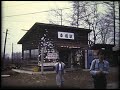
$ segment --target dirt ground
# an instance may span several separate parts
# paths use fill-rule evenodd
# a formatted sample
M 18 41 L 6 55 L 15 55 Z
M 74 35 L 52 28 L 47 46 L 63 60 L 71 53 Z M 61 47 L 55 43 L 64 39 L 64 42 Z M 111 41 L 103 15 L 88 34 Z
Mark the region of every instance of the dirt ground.
M 56 75 L 55 73 L 46 74 L 42 75 L 40 74 L 36 74 L 30 75 L 32 74 L 19 73 L 9 70 L 10 71 L 5 71 L 1 73 L 4 74 L 8 74 L 11 76 L 7 77 L 1 77 L 1 88 L 31 88 L 29 89 L 34 88 L 57 88 L 56 83 L 56 79 L 55 81 Z M 62 88 L 73 89 L 71 88 L 76 89 L 92 89 L 93 87 L 93 82 L 90 74 L 88 70 L 87 71 L 85 70 L 80 70 L 76 71 L 70 71 L 65 73 L 64 76 L 65 81 L 64 83 L 64 87 Z M 107 88 L 110 89 L 116 89 L 118 88 L 119 80 L 118 75 L 119 77 L 118 71 L 119 70 L 115 68 L 111 68 L 110 71 L 110 72 L 107 78 L 108 82 Z

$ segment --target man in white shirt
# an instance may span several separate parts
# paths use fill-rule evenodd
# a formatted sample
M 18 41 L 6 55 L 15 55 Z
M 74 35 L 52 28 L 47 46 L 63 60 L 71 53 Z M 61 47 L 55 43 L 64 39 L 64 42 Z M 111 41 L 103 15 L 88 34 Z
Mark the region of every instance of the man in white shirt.
M 59 62 L 55 65 L 56 75 L 57 73 L 56 78 L 56 84 L 60 87 L 64 86 L 63 85 L 64 79 L 63 77 L 64 73 L 64 69 L 65 65 L 60 59 Z
M 105 56 L 105 51 L 101 50 L 99 50 L 98 55 L 98 59 L 94 59 L 91 64 L 90 70 L 90 74 L 92 75 L 94 82 L 94 88 L 97 89 L 106 89 L 107 85 L 107 81 L 106 77 L 109 73 L 109 63 L 106 59 L 105 61 L 105 57 L 104 54 Z

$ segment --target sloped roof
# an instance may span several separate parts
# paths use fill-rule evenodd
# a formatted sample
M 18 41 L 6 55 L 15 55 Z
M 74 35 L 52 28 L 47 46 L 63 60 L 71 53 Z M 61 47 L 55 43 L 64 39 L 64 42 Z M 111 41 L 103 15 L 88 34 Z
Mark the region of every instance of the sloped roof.
M 57 28 L 55 29 L 60 28 L 63 29 L 61 28 L 67 29 L 80 30 L 78 31 L 87 32 L 88 33 L 92 31 L 93 30 L 88 29 L 80 28 L 68 26 L 60 25 L 52 24 L 40 23 L 36 22 L 28 31 L 18 42 L 18 44 L 22 44 L 24 40 L 28 38 L 29 36 L 34 35 L 34 31 L 33 33 L 34 29 L 38 28 L 36 27 L 47 28 L 55 28 L 53 29 Z

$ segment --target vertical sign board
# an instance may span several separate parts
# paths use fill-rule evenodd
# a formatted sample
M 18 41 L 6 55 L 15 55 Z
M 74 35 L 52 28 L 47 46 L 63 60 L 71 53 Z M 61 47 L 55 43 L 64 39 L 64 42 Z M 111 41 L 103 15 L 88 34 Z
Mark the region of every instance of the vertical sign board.
M 74 40 L 74 33 L 64 32 L 62 32 L 58 31 L 58 38 L 61 39 L 70 39 Z

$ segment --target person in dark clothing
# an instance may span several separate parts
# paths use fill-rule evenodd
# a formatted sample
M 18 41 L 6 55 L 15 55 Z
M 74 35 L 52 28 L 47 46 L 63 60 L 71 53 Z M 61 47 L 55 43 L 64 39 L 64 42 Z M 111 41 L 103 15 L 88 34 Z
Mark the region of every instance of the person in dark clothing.
M 106 89 L 107 87 L 107 82 L 106 77 L 109 72 L 109 62 L 107 60 L 106 61 L 104 57 L 105 53 L 104 50 L 99 50 L 98 55 L 98 59 L 94 59 L 91 64 L 90 69 L 90 74 L 92 75 L 94 83 L 94 88 L 97 89 Z

